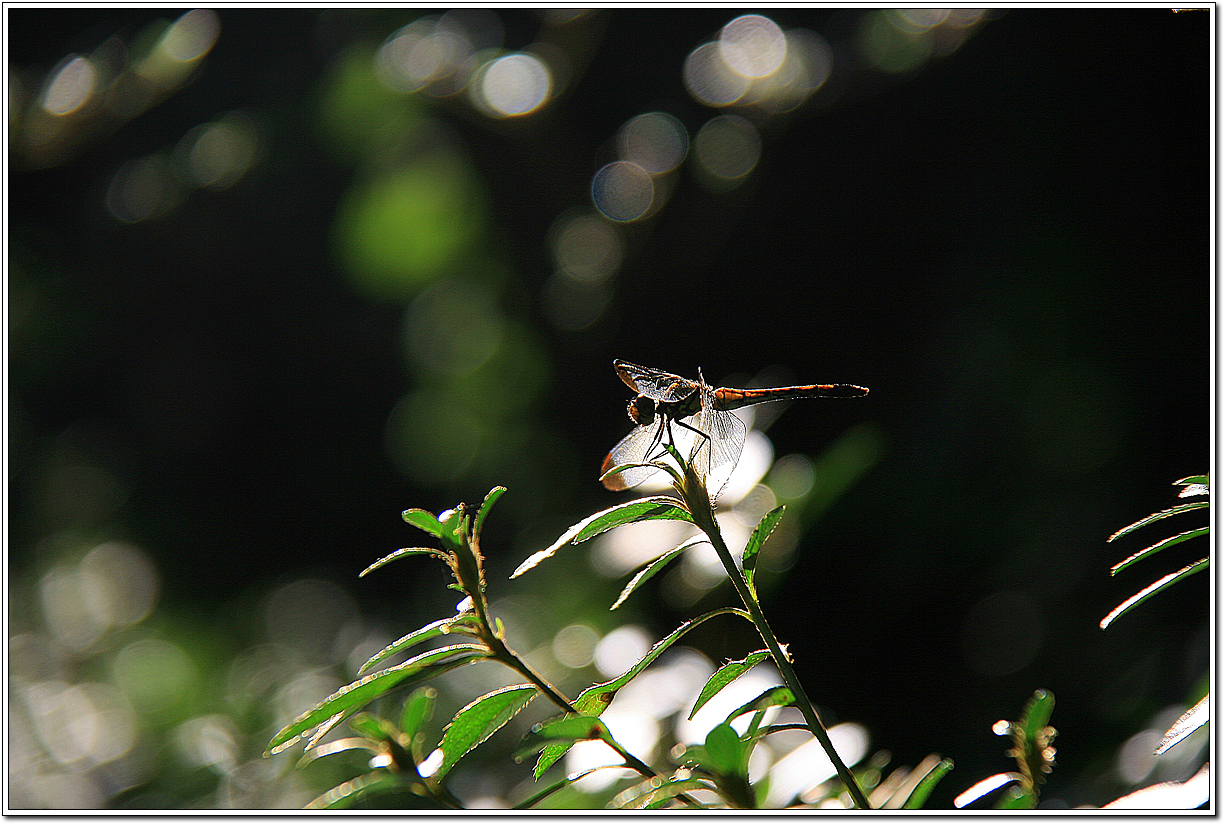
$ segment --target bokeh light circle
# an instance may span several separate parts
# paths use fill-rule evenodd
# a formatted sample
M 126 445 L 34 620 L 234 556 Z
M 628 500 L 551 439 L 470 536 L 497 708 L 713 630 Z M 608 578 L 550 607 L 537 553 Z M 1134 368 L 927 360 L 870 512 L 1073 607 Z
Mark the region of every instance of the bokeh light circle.
M 724 63 L 734 72 L 744 77 L 753 79 L 768 76 L 780 68 L 787 55 L 787 44 L 785 35 L 779 26 L 768 18 L 758 14 L 750 14 L 736 18 L 723 27 L 718 42 L 718 53 Z
M 619 222 L 626 222 L 638 219 L 647 213 L 654 199 L 654 185 L 650 174 L 637 163 L 626 161 L 615 161 L 605 166 L 597 172 L 592 181 L 591 193 L 596 208 L 609 219 Z
M 702 127 L 695 138 L 693 148 L 694 160 L 706 174 L 709 183 L 717 188 L 731 188 L 743 180 L 755 167 L 759 161 L 762 147 L 760 137 L 755 127 L 746 119 L 733 115 L 722 115 L 713 118 Z
M 544 62 L 531 53 L 521 52 L 497 58 L 486 64 L 479 72 L 472 93 L 485 112 L 496 117 L 513 117 L 527 115 L 537 110 L 548 101 L 553 85 L 552 75 Z
M 684 159 L 688 150 L 688 135 L 682 123 L 674 116 L 661 112 L 650 112 L 632 118 L 619 131 L 616 139 L 617 149 L 621 159 L 635 163 L 653 175 L 665 174 L 677 168 Z
M 750 82 L 748 78 L 731 70 L 722 57 L 717 43 L 707 43 L 698 47 L 686 57 L 682 71 L 684 85 L 695 100 L 707 106 L 722 107 L 733 104 L 747 92 Z

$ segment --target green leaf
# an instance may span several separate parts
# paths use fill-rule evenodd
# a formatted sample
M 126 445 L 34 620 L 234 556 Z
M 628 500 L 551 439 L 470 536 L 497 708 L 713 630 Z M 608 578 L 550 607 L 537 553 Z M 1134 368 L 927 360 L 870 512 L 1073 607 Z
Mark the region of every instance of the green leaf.
M 1055 704 L 1054 695 L 1047 690 L 1037 689 L 1025 707 L 1021 717 L 1020 723 L 1024 740 L 1028 742 L 1036 742 L 1042 732 L 1049 724 Z
M 735 709 L 726 719 L 727 723 L 748 712 L 758 712 L 773 706 L 791 706 L 795 704 L 795 696 L 789 688 L 782 686 L 775 686 L 765 691 L 756 698 Z M 755 734 L 755 730 L 750 731 Z
M 639 587 L 667 565 L 670 561 L 689 548 L 699 543 L 708 542 L 704 535 L 699 534 L 688 539 L 657 558 L 641 569 L 624 588 L 617 600 L 609 609 L 615 610 Z
M 1173 485 L 1192 486 L 1201 486 L 1210 487 L 1209 475 L 1195 475 L 1175 481 Z M 1200 494 L 1206 494 L 1205 492 Z
M 1010 783 L 1024 781 L 1024 776 L 1019 773 L 1010 772 L 993 775 L 976 783 L 956 797 L 953 802 L 954 806 L 959 809 L 965 807 L 997 789 Z
M 401 664 L 373 674 L 343 687 L 310 710 L 300 716 L 276 734 L 269 743 L 265 755 L 276 754 L 293 745 L 308 731 L 321 724 L 333 724 L 342 716 L 385 694 L 394 688 L 425 679 L 486 656 L 487 650 L 478 645 L 461 644 L 425 652 Z
M 577 741 L 598 739 L 610 743 L 614 740 L 602 721 L 596 717 L 584 715 L 568 715 L 563 718 L 535 725 L 526 735 L 522 744 L 514 754 L 515 761 L 519 761 L 538 751 L 560 745 L 551 743 L 561 741 L 567 749 Z
M 1196 503 L 1181 504 L 1171 508 L 1154 513 L 1117 531 L 1106 540 L 1110 542 L 1139 528 L 1163 519 L 1176 515 L 1203 508 L 1209 507 L 1209 502 L 1194 502 Z
M 703 766 L 711 772 L 719 776 L 746 775 L 748 756 L 751 748 L 740 740 L 739 736 L 729 724 L 723 723 L 716 726 L 708 733 L 704 747 L 705 756 Z
M 401 713 L 400 728 L 410 741 L 415 741 L 418 735 L 422 733 L 424 724 L 432 718 L 437 695 L 437 690 L 431 687 L 424 687 L 413 691 L 406 700 Z
M 938 782 L 954 768 L 953 760 L 944 758 L 940 760 L 936 765 L 921 778 L 900 808 L 904 809 L 921 809 Z
M 379 559 L 359 573 L 359 578 L 397 559 L 408 556 L 425 554 L 434 556 L 444 561 L 448 559 L 447 554 L 437 548 L 407 547 L 396 550 Z
M 1204 558 L 1189 565 L 1156 581 L 1119 605 L 1099 623 L 1102 630 L 1106 629 L 1115 619 L 1155 594 L 1176 582 L 1205 569 L 1209 566 L 1209 558 Z
M 785 505 L 781 505 L 765 515 L 754 529 L 745 547 L 742 558 L 742 568 L 745 580 L 754 597 L 756 596 L 755 577 L 756 566 L 761 548 L 782 517 L 785 511 Z
M 317 759 L 343 752 L 362 750 L 370 753 L 377 754 L 382 751 L 382 747 L 378 743 L 367 738 L 345 738 L 326 743 L 307 751 L 297 763 L 298 768 L 303 767 Z
M 390 721 L 374 714 L 360 711 L 349 720 L 350 727 L 365 737 L 374 741 L 395 741 L 400 731 Z
M 692 517 L 678 499 L 665 496 L 654 496 L 614 506 L 590 516 L 572 527 L 549 547 L 534 554 L 524 561 L 511 575 L 512 579 L 519 576 L 553 555 L 565 545 L 580 543 L 613 528 L 631 523 L 652 520 L 678 520 L 692 522 Z
M 1030 810 L 1035 808 L 1038 800 L 1037 794 L 1031 790 L 1019 785 L 1013 785 L 1004 790 L 994 809 L 1005 810 Z
M 364 663 L 357 672 L 359 676 L 381 662 L 412 647 L 435 638 L 453 633 L 467 635 L 471 634 L 469 628 L 479 626 L 479 618 L 471 613 L 462 613 L 452 617 L 436 621 L 402 637 L 381 650 Z
M 402 517 L 404 521 L 436 537 L 442 537 L 444 531 L 443 526 L 435 515 L 422 509 L 409 509 L 402 512 Z
M 656 643 L 644 657 L 619 676 L 606 682 L 595 684 L 580 693 L 573 703 L 574 709 L 582 716 L 599 716 L 612 701 L 616 693 L 653 662 L 668 648 L 689 631 L 709 619 L 724 614 L 734 614 L 751 621 L 751 616 L 742 609 L 726 607 L 710 612 L 684 623 L 665 638 Z M 546 748 L 542 753 L 534 769 L 534 774 L 537 779 L 569 750 L 570 744 L 557 744 Z
M 611 768 L 620 769 L 620 764 L 612 767 L 605 765 L 577 772 L 566 777 L 545 789 L 514 805 L 513 809 L 530 809 L 545 799 L 590 774 L 599 770 Z
M 439 746 L 443 753 L 443 760 L 432 778 L 439 780 L 467 753 L 486 740 L 506 723 L 538 694 L 538 688 L 529 684 L 506 687 L 487 694 L 475 700 L 458 712 L 446 730 Z
M 306 805 L 305 809 L 347 809 L 364 797 L 386 789 L 391 789 L 401 784 L 397 776 L 384 770 L 380 770 L 357 777 L 330 790 Z
M 635 808 L 649 810 L 660 809 L 667 803 L 677 796 L 695 790 L 715 790 L 714 785 L 709 781 L 701 778 L 673 776 L 661 786 L 636 801 Z
M 1208 693 L 1194 706 L 1180 717 L 1165 734 L 1155 751 L 1154 755 L 1161 755 L 1197 729 L 1209 721 L 1208 705 L 1210 694 Z
M 474 533 L 478 536 L 480 535 L 484 521 L 492 507 L 501 496 L 507 491 L 505 487 L 495 486 L 486 496 L 477 514 L 474 527 Z
M 1168 547 L 1192 538 L 1201 536 L 1209 533 L 1209 527 L 1203 527 L 1178 534 L 1162 540 L 1143 550 L 1134 554 L 1110 568 L 1110 574 L 1113 575 L 1140 559 Z
M 688 720 L 692 720 L 696 713 L 712 698 L 720 691 L 757 664 L 769 658 L 769 650 L 760 650 L 749 655 L 744 659 L 727 663 L 714 672 L 703 687 L 694 705 L 688 716 Z

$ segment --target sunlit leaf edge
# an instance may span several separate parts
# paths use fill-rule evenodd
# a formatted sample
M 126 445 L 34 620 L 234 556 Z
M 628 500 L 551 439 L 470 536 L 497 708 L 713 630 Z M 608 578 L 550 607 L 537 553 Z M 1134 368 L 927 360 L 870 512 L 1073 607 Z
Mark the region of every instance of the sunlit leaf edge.
M 444 530 L 443 526 L 434 514 L 422 509 L 407 509 L 402 512 L 402 518 L 405 522 L 418 528 L 436 537 L 442 537 Z
M 528 683 L 505 687 L 488 693 L 471 702 L 457 713 L 447 727 L 439 746 L 443 753 L 443 761 L 432 777 L 439 781 L 462 757 L 488 739 L 528 704 L 538 693 L 538 688 Z
M 951 759 L 943 758 L 919 781 L 901 807 L 903 809 L 921 809 L 939 781 L 954 768 L 954 763 Z
M 618 608 L 639 587 L 660 571 L 679 555 L 689 548 L 701 543 L 708 543 L 708 539 L 702 533 L 691 537 L 652 561 L 637 572 L 624 588 L 616 601 L 609 609 L 610 611 Z
M 1142 558 L 1189 539 L 1209 534 L 1209 527 L 1203 527 L 1168 537 L 1132 555 L 1110 568 L 1110 574 L 1113 575 L 1128 567 Z
M 364 677 L 343 687 L 287 725 L 270 740 L 265 755 L 276 754 L 293 745 L 307 731 L 372 700 L 397 687 L 402 687 L 416 679 L 431 677 L 463 664 L 485 657 L 487 650 L 479 645 L 458 644 L 423 653 L 398 665 Z
M 1210 693 L 1208 693 L 1178 719 L 1165 734 L 1154 752 L 1155 755 L 1161 755 L 1183 740 L 1197 729 L 1209 722 L 1209 716 L 1208 712 Z
M 750 654 L 744 659 L 728 662 L 717 669 L 710 677 L 702 688 L 687 718 L 690 722 L 696 713 L 711 699 L 719 692 L 758 664 L 768 659 L 770 655 L 769 650 L 760 650 Z
M 319 796 L 307 804 L 304 809 L 310 810 L 329 809 L 346 809 L 367 795 L 377 792 L 394 788 L 401 783 L 397 775 L 381 770 L 359 776 L 335 787 Z
M 374 666 L 390 657 L 436 637 L 452 634 L 467 634 L 467 627 L 479 625 L 479 618 L 472 613 L 463 613 L 446 619 L 441 619 L 418 629 L 396 640 L 375 654 L 360 667 L 357 674 L 362 675 Z
M 653 496 L 619 504 L 589 516 L 568 529 L 561 537 L 546 549 L 536 552 L 519 565 L 509 578 L 516 578 L 550 557 L 567 544 L 578 544 L 616 527 L 645 520 L 678 520 L 692 522 L 692 517 L 679 500 L 666 496 Z
M 751 534 L 746 544 L 742 557 L 741 565 L 746 582 L 752 592 L 756 594 L 755 579 L 755 573 L 760 551 L 766 541 L 782 518 L 786 509 L 785 505 L 780 505 L 764 516 L 758 523 Z
M 1209 566 L 1209 558 L 1203 558 L 1161 578 L 1121 603 L 1102 620 L 1099 625 L 1102 630 L 1106 629 L 1113 621 L 1147 599 L 1176 582 L 1205 569 Z
M 1142 527 L 1166 518 L 1203 508 L 1209 507 L 1209 502 L 1195 502 L 1193 503 L 1181 504 L 1149 515 L 1117 531 L 1108 538 L 1106 542 L 1110 542 Z

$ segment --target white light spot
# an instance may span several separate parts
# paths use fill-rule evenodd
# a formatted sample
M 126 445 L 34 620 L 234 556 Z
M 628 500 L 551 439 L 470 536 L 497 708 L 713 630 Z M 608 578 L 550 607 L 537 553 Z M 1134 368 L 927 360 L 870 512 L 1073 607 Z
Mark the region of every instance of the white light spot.
M 707 106 L 721 107 L 730 105 L 738 100 L 747 92 L 750 80 L 743 75 L 730 70 L 720 53 L 718 43 L 707 43 L 700 46 L 688 55 L 683 66 L 683 78 L 686 89 L 699 102 Z
M 767 76 L 778 70 L 785 59 L 787 50 L 786 39 L 778 24 L 761 15 L 751 14 L 736 18 L 724 26 L 718 41 L 719 54 L 727 66 L 736 73 L 748 78 L 759 78 Z
M 529 114 L 542 106 L 549 98 L 552 88 L 552 77 L 546 65 L 537 57 L 528 53 L 515 53 L 494 60 L 485 65 L 478 74 L 479 80 L 475 95 L 489 114 L 496 117 L 509 117 Z
M 184 14 L 167 29 L 160 43 L 160 49 L 166 56 L 181 62 L 192 62 L 202 57 L 214 46 L 219 34 L 220 22 L 215 12 L 205 9 L 195 9 Z
M 79 109 L 93 95 L 97 81 L 97 74 L 92 64 L 86 57 L 72 56 L 64 61 L 51 74 L 44 92 L 42 106 L 48 112 L 54 115 L 66 115 Z

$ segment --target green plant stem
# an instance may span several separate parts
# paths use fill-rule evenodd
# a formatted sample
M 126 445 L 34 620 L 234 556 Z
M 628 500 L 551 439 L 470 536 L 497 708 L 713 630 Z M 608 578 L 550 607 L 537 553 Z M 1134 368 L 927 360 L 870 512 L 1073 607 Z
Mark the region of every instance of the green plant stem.
M 749 588 L 722 537 L 706 495 L 697 497 L 685 493 L 685 499 L 696 524 L 710 539 L 726 571 L 777 665 L 785 685 L 791 690 L 811 732 L 819 741 L 858 808 L 870 810 L 870 805 L 854 777 L 837 753 L 825 728 L 803 688 L 790 662 L 773 633 L 757 600 Z
M 570 701 L 553 687 L 540 675 L 510 649 L 501 638 L 491 634 L 484 640 L 493 652 L 495 657 L 526 678 L 551 701 L 566 712 L 575 715 L 579 714 Z M 617 742 L 606 742 L 626 761 L 626 766 L 649 778 L 655 778 L 659 775 L 647 764 L 626 750 Z

